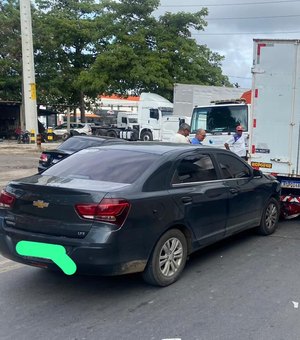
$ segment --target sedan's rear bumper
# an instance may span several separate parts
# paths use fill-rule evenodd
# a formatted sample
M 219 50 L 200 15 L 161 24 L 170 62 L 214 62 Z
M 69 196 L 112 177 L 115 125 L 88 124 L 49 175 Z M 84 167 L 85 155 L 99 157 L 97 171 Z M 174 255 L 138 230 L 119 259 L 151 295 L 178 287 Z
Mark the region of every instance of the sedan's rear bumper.
M 118 241 L 112 239 L 116 236 L 113 233 L 104 235 L 100 229 L 91 231 L 87 237 L 83 239 L 75 239 L 63 237 L 58 237 L 34 233 L 25 232 L 12 228 L 4 227 L 4 222 L 0 219 L 0 253 L 5 257 L 14 261 L 33 266 L 45 268 L 53 270 L 62 270 L 54 263 L 48 259 L 28 257 L 19 255 L 16 251 L 16 244 L 20 241 L 29 241 L 63 245 L 65 247 L 67 255 L 75 262 L 77 269 L 75 273 L 105 275 L 118 275 L 139 272 L 143 271 L 146 265 L 147 260 L 140 257 L 133 253 L 129 253 L 124 251 L 118 247 Z

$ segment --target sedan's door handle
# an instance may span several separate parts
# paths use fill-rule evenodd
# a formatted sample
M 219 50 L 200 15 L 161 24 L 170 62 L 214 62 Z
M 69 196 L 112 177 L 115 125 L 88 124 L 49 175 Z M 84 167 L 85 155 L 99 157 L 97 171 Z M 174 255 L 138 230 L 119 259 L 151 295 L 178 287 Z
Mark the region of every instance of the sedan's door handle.
M 182 197 L 181 199 L 182 203 L 191 203 L 192 201 L 192 197 L 187 197 L 189 196 L 185 197 Z
M 230 193 L 234 194 L 238 194 L 239 192 L 239 190 L 232 188 L 230 189 Z

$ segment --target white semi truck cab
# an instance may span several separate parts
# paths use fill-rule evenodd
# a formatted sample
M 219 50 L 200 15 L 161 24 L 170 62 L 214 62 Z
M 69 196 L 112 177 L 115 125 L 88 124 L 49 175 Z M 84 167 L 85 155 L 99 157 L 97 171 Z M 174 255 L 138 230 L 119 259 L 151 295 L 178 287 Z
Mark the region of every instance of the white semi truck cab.
M 195 136 L 196 131 L 201 128 L 206 130 L 206 137 L 203 142 L 204 145 L 209 145 L 223 148 L 225 142 L 229 139 L 230 135 L 236 133 L 236 128 L 238 125 L 242 125 L 244 129 L 243 135 L 244 134 L 246 142 L 248 142 L 249 134 L 250 110 L 250 105 L 241 99 L 232 99 L 228 100 L 222 100 L 211 102 L 211 104 L 206 106 L 196 106 L 193 110 L 191 122 L 191 138 Z
M 173 115 L 173 104 L 169 101 L 161 96 L 153 93 L 142 93 L 138 105 L 137 112 L 119 112 L 117 116 L 117 122 L 116 126 L 106 127 L 101 126 L 94 129 L 94 133 L 98 135 L 105 135 L 113 137 L 117 137 L 128 140 L 159 141 L 169 141 L 178 130 L 180 123 L 183 122 L 183 118 Z

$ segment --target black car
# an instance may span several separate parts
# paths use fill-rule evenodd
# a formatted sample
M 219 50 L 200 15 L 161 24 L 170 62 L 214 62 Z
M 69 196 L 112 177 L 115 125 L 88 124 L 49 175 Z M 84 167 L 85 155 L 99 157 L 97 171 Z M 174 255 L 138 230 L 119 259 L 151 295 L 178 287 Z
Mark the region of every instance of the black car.
M 38 172 L 40 173 L 44 171 L 50 167 L 63 159 L 80 150 L 91 147 L 111 144 L 118 143 L 123 143 L 127 141 L 117 138 L 105 137 L 77 135 L 69 138 L 64 142 L 56 149 L 51 150 L 43 151 L 40 156 L 38 168 Z
M 50 269 L 59 269 L 54 260 L 17 252 L 16 247 L 21 240 L 34 242 L 42 245 L 47 244 L 63 246 L 68 257 L 74 262 L 78 273 L 96 273 L 104 275 L 115 275 L 142 271 L 144 279 L 150 284 L 166 286 L 177 280 L 183 270 L 188 255 L 198 249 L 245 229 L 254 228 L 263 235 L 270 235 L 276 230 L 279 214 L 280 183 L 273 177 L 264 175 L 250 166 L 230 151 L 201 146 L 141 143 L 118 144 L 82 150 L 53 166 L 41 174 L 10 182 L 0 197 L 0 252 L 6 257 L 18 262 Z

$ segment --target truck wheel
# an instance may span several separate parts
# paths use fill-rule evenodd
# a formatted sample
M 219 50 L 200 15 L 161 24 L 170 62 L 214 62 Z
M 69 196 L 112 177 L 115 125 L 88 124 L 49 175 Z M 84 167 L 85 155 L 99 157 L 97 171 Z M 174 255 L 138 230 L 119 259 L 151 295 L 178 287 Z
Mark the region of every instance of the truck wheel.
M 134 129 L 133 134 L 132 132 L 131 140 L 133 141 L 137 141 L 139 137 L 139 135 L 138 131 Z
M 167 286 L 175 282 L 179 277 L 185 266 L 187 255 L 187 242 L 185 237 L 181 231 L 177 229 L 172 229 L 163 234 L 157 243 L 150 257 L 143 275 L 143 279 L 149 284 L 159 286 Z
M 144 141 L 153 141 L 153 136 L 151 132 L 147 131 L 146 131 L 142 133 L 141 136 L 141 140 Z
M 110 137 L 112 137 L 117 138 L 118 136 L 117 132 L 114 130 L 110 130 L 107 132 L 107 136 Z
M 107 136 L 107 130 L 103 129 L 97 129 L 95 133 L 96 136 Z
M 272 198 L 267 202 L 267 203 L 265 207 L 264 208 L 262 216 L 260 225 L 257 229 L 258 233 L 262 235 L 269 235 L 273 233 L 277 228 L 278 221 L 280 213 L 280 208 L 279 204 L 276 199 Z

